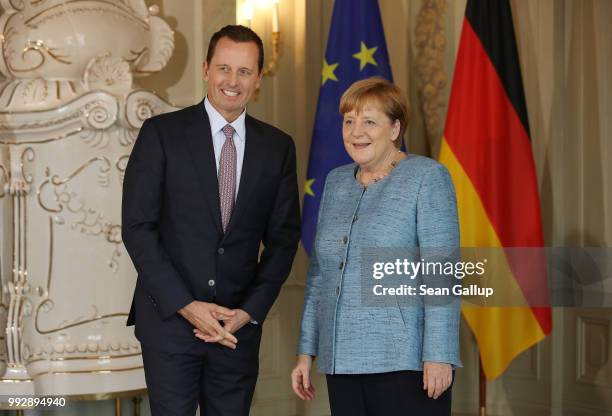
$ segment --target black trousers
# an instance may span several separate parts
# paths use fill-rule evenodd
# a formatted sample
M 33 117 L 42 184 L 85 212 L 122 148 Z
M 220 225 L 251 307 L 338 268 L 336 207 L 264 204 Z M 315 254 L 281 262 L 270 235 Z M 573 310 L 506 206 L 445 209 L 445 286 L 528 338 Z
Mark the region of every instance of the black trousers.
M 435 400 L 427 396 L 427 392 L 423 388 L 423 371 L 399 371 L 395 372 L 373 374 L 339 375 L 327 375 L 327 385 L 332 416 L 451 416 L 451 391 L 452 385 L 439 397 Z
M 235 333 L 239 341 L 236 350 L 232 350 L 219 344 L 208 344 L 203 341 L 189 353 L 169 353 L 156 350 L 154 346 L 142 345 L 142 354 L 152 416 L 194 416 L 199 403 L 202 416 L 248 416 L 257 378 L 259 346 L 261 338 L 261 326 L 248 324 Z

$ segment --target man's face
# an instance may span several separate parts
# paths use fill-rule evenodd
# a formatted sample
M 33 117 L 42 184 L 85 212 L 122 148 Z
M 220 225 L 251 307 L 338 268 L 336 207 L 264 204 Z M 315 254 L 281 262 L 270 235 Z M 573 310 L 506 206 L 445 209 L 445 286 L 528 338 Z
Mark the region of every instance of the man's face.
M 228 122 L 232 122 L 240 115 L 255 91 L 260 85 L 262 74 L 258 69 L 258 61 L 259 53 L 257 45 L 253 42 L 235 42 L 226 37 L 218 40 L 215 50 L 210 62 L 204 62 L 204 78 L 208 83 L 208 99 L 215 108 Z

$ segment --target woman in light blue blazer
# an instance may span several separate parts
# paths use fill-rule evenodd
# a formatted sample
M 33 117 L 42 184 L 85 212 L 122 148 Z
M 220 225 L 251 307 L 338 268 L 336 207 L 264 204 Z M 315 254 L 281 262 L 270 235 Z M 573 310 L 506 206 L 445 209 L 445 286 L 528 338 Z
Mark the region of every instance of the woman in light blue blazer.
M 433 305 L 423 301 L 405 307 L 395 300 L 384 307 L 366 306 L 362 300 L 361 254 L 363 250 L 375 248 L 452 248 L 460 246 L 455 193 L 449 174 L 443 166 L 429 158 L 406 154 L 399 149 L 408 121 L 408 104 L 398 87 L 380 78 L 370 78 L 355 83 L 342 95 L 339 109 L 343 117 L 343 137 L 345 148 L 355 163 L 335 168 L 327 177 L 319 213 L 316 237 L 309 267 L 296 366 L 291 374 L 293 391 L 304 401 L 314 398 L 315 391 L 310 380 L 311 365 L 316 356 L 320 371 L 326 374 L 332 416 L 367 416 L 450 415 L 453 368 L 461 366 L 459 354 L 459 302 L 457 298 L 444 305 Z

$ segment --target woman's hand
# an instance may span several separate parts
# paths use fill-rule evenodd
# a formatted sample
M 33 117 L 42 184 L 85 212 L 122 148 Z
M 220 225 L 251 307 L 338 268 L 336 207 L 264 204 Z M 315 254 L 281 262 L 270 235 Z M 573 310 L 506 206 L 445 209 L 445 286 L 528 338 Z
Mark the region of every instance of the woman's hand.
M 424 362 L 423 371 L 423 389 L 427 391 L 428 396 L 431 398 L 436 399 L 451 385 L 453 374 L 451 365 L 446 363 L 430 362 Z
M 295 368 L 292 370 L 291 375 L 292 386 L 293 390 L 298 397 L 303 400 L 312 400 L 315 396 L 315 389 L 310 380 L 310 372 L 312 365 L 313 358 L 309 355 L 298 355 L 297 362 Z

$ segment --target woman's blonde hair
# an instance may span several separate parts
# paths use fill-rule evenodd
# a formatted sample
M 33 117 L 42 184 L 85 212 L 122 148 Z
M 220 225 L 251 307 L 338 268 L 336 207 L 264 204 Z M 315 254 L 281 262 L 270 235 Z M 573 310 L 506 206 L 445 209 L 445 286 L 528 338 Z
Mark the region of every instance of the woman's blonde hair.
M 343 94 L 340 100 L 339 110 L 342 115 L 353 110 L 360 112 L 366 104 L 371 103 L 378 106 L 382 111 L 393 123 L 397 120 L 400 122 L 400 132 L 398 138 L 395 142 L 396 147 L 400 148 L 403 142 L 403 138 L 406 131 L 409 120 L 410 106 L 404 94 L 397 86 L 385 79 L 380 77 L 371 77 L 353 83 Z

